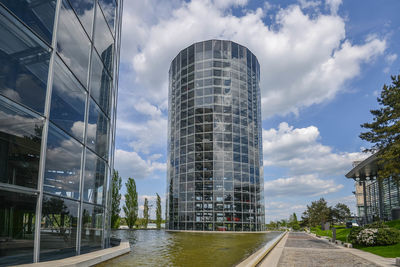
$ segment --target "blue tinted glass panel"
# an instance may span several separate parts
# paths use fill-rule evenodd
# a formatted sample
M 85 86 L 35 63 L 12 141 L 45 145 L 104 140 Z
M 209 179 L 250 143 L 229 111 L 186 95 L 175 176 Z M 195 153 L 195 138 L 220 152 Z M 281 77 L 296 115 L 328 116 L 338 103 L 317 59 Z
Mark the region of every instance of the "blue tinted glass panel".
M 40 246 L 40 261 L 56 260 L 76 255 L 76 246 L 78 214 L 78 201 L 75 201 L 58 197 L 44 195 L 43 197 Z
M 107 170 L 105 161 L 100 158 L 95 154 L 89 150 L 86 150 L 86 162 L 84 180 L 84 200 L 95 204 L 104 205 L 105 194 L 104 187 L 105 182 L 106 170 Z
M 0 6 L 0 34 L 1 38 L 0 47 L 0 71 L 1 75 L 0 82 L 0 93 L 8 98 L 25 105 L 40 113 L 43 113 L 44 108 L 50 52 L 49 48 L 13 18 Z
M 116 11 L 116 5 L 115 0 L 99 0 L 102 10 L 112 32 L 114 33 L 114 27 Z
M 57 38 L 57 50 L 63 59 L 84 86 L 86 86 L 88 69 L 90 47 L 90 43 L 88 38 L 79 21 L 71 7 L 66 0 L 64 0 L 61 5 L 58 29 Z
M 97 53 L 93 53 L 92 61 L 91 80 L 91 89 L 90 93 L 91 95 L 107 115 L 109 114 L 109 111 L 111 88 L 112 83 L 111 78 L 108 73 Z
M 77 141 L 63 132 L 54 125 L 50 124 L 49 128 L 47 148 L 45 173 L 44 182 L 44 191 L 54 194 L 72 198 L 79 199 L 79 189 L 81 166 L 82 145 Z
M 2 3 L 9 9 L 21 20 L 25 23 L 47 42 L 49 44 L 51 44 L 54 21 L 55 9 L 56 4 L 56 0 L 45 0 L 41 1 L 23 0 L 0 0 L 0 3 Z
M 91 98 L 89 108 L 89 114 L 87 130 L 87 140 L 86 142 L 88 147 L 95 151 L 100 156 L 107 159 L 108 149 L 108 140 L 109 120 L 92 99 Z
M 52 95 L 50 114 L 50 119 L 59 126 L 66 131 L 81 141 L 83 141 L 85 107 L 86 93 L 81 85 L 67 68 L 61 60 L 57 56 L 54 66 L 54 71 Z
M 0 96 L 0 182 L 33 188 L 37 187 L 40 152 L 42 130 L 43 126 L 43 118 L 39 117 L 33 113 Z
M 91 36 L 94 13 L 94 0 L 72 0 L 70 2 L 84 28 L 88 34 L 90 36 Z
M 102 12 L 96 12 L 95 28 L 94 45 L 97 51 L 108 70 L 112 72 L 113 49 L 113 44 L 114 40 L 103 16 Z

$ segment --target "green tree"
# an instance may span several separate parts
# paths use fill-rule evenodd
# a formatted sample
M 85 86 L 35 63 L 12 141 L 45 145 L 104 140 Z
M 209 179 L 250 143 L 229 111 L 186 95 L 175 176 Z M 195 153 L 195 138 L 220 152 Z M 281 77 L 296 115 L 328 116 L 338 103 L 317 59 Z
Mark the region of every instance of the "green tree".
M 158 194 L 157 192 L 156 196 L 157 194 L 156 209 L 156 223 L 157 229 L 160 229 L 161 227 L 162 218 L 161 213 L 162 212 L 161 207 L 161 199 L 159 195 Z
M 369 149 L 364 151 L 377 152 L 378 163 L 381 167 L 378 171 L 378 177 L 383 178 L 392 177 L 400 183 L 400 99 L 400 75 L 397 76 L 391 76 L 392 82 L 391 86 L 384 85 L 380 95 L 381 96 L 376 99 L 381 108 L 374 110 L 369 110 L 373 116 L 373 122 L 361 124 L 361 127 L 369 130 L 360 134 L 360 138 L 372 143 L 374 145 Z
M 351 213 L 349 207 L 345 204 L 341 203 L 339 203 L 333 208 L 332 209 L 332 216 L 335 222 L 343 222 L 348 219 L 351 215 Z
M 136 188 L 135 180 L 132 178 L 128 178 L 128 180 L 125 185 L 126 185 L 127 192 L 125 195 L 125 204 L 123 208 L 125 213 L 126 218 L 126 222 L 129 228 L 133 229 L 135 225 L 135 223 L 138 217 L 138 198 Z
M 143 217 L 144 221 L 143 219 L 143 224 L 144 228 L 147 228 L 148 223 L 149 219 L 149 210 L 148 201 L 146 197 L 144 201 Z
M 115 229 L 119 228 L 120 224 L 120 210 L 121 212 L 120 206 L 121 196 L 120 192 L 122 185 L 122 179 L 119 175 L 118 171 L 114 170 L 112 180 L 112 188 L 111 195 L 112 193 L 111 214 L 111 228 Z
M 308 224 L 311 226 L 314 226 L 322 224 L 327 222 L 331 222 L 332 220 L 332 215 L 331 208 L 327 206 L 327 203 L 324 198 L 321 198 L 321 199 L 317 201 L 313 201 L 310 206 L 308 204 L 306 210 L 303 215 L 304 215 L 303 220 L 305 219 L 308 220 Z
M 296 213 L 293 213 L 290 217 L 288 226 L 292 228 L 294 230 L 299 230 L 300 228 L 300 227 L 297 217 Z

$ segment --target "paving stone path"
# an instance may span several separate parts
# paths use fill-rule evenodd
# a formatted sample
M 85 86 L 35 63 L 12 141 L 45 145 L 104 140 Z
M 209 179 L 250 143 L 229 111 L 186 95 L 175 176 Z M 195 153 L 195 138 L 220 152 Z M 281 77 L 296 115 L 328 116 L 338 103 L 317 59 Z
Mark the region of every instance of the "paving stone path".
M 291 266 L 302 267 L 322 267 L 351 266 L 378 266 L 362 258 L 345 251 L 346 250 L 339 249 L 335 246 L 325 241 L 313 237 L 304 233 L 289 233 L 288 239 L 287 239 L 281 256 L 278 263 L 278 267 L 287 267 Z

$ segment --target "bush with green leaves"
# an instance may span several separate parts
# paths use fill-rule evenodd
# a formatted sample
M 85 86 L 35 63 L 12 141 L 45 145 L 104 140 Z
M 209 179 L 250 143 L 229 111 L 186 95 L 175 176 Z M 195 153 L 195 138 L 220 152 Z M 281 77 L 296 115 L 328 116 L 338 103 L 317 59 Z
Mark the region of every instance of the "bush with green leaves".
M 360 231 L 364 229 L 365 228 L 359 227 L 352 227 L 349 234 L 347 238 L 349 240 L 347 241 L 353 244 L 356 244 L 357 237 Z
M 368 246 L 372 246 L 376 245 L 378 229 L 374 228 L 365 228 L 367 229 L 362 229 L 358 234 L 356 240 L 356 244 Z
M 376 237 L 376 245 L 391 245 L 396 244 L 400 242 L 400 230 L 393 228 L 379 228 Z

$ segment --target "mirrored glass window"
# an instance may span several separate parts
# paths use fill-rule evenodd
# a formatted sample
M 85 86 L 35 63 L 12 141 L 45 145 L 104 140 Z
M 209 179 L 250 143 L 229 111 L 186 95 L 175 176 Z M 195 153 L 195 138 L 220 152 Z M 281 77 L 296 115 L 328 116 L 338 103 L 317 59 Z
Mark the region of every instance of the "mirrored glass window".
M 0 82 L 0 93 L 8 98 L 25 105 L 40 113 L 44 113 L 44 108 L 50 53 L 49 48 L 13 18 L 0 6 L 0 34 L 1 38 L 0 47 L 0 71 L 1 75 Z
M 84 86 L 86 86 L 89 60 L 90 46 L 90 42 L 87 36 L 73 10 L 67 1 L 63 0 L 60 11 L 57 38 L 57 50 L 63 59 Z
M 30 263 L 33 261 L 34 236 L 35 226 L 36 196 L 4 191 L 0 190 L 0 237 L 1 235 L 0 265 L 4 266 L 17 265 L 17 264 Z
M 51 44 L 54 21 L 55 9 L 56 4 L 56 0 L 49 0 L 37 1 L 33 4 L 31 0 L 0 0 L 0 3 L 4 4 L 7 8 L 11 10 L 15 15 L 25 23 L 32 29 L 49 44 Z
M 81 166 L 82 145 L 77 141 L 50 123 L 49 130 L 46 157 L 46 162 L 44 182 L 44 191 L 54 194 L 72 198 L 79 199 L 79 190 Z
M 93 150 L 103 158 L 107 158 L 108 150 L 108 140 L 109 120 L 92 99 L 90 99 L 89 112 L 88 124 L 87 129 L 87 140 L 86 142 L 89 148 Z
M 115 0 L 99 0 L 102 10 L 110 28 L 114 34 L 114 27 L 116 11 L 116 5 Z
M 111 78 L 108 73 L 97 53 L 93 53 L 92 61 L 91 80 L 91 89 L 90 93 L 91 95 L 107 115 L 109 114 L 109 109 L 111 89 L 112 83 Z
M 40 152 L 41 140 L 43 124 L 43 118 L 39 117 L 32 112 L 17 105 L 3 97 L 0 96 L 0 182 L 33 188 L 37 187 Z
M 84 28 L 88 34 L 90 37 L 92 33 L 92 26 L 94 14 L 94 1 L 96 0 L 72 0 L 70 2 Z
M 104 187 L 105 183 L 106 171 L 107 170 L 105 161 L 100 158 L 95 154 L 89 150 L 86 150 L 86 163 L 84 179 L 84 195 L 83 199 L 89 202 L 101 205 L 104 203 L 105 196 Z
M 87 253 L 101 248 L 102 244 L 102 238 L 103 230 L 102 232 L 103 216 L 103 208 L 95 205 L 83 204 L 82 219 L 81 245 L 81 254 Z
M 66 131 L 81 141 L 83 141 L 84 123 L 86 93 L 82 86 L 71 73 L 60 59 L 56 56 L 54 67 L 54 71 L 52 95 L 50 114 L 50 119 L 59 126 Z
M 54 260 L 68 257 L 76 255 L 77 221 L 78 223 L 78 206 L 79 202 L 62 198 L 45 195 L 43 197 L 40 245 L 40 261 Z
M 113 50 L 113 43 L 114 41 L 110 31 L 107 25 L 104 17 L 102 12 L 96 12 L 95 26 L 94 45 L 98 53 L 109 71 L 112 72 Z

